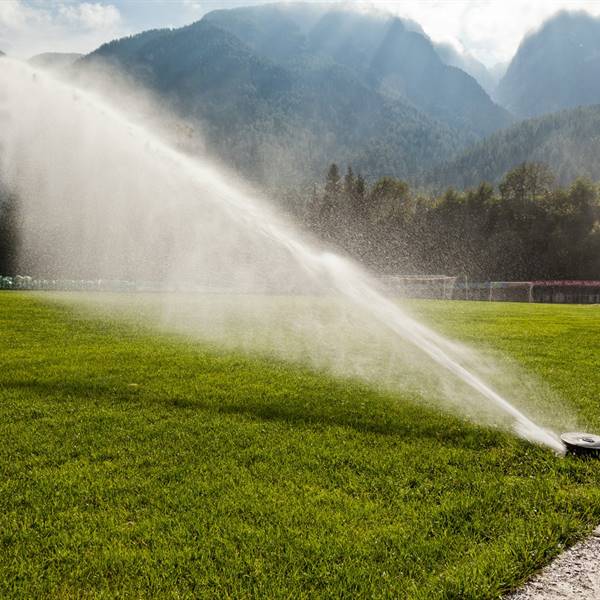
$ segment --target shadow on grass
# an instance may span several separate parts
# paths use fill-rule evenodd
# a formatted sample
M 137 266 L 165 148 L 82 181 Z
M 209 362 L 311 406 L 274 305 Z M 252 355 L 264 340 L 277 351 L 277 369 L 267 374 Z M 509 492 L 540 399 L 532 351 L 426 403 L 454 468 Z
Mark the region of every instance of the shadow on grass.
M 219 413 L 240 415 L 269 422 L 285 422 L 297 427 L 304 427 L 325 429 L 331 427 L 340 427 L 353 430 L 357 433 L 396 437 L 406 442 L 427 440 L 437 443 L 441 446 L 477 450 L 486 450 L 504 445 L 508 434 L 491 429 L 470 424 L 446 413 L 438 413 L 426 408 L 412 407 L 406 411 L 404 418 L 395 411 L 394 415 L 387 417 L 380 412 L 366 411 L 359 415 L 352 413 L 337 412 L 332 414 L 311 410 L 300 412 L 303 407 L 285 406 L 278 404 L 265 404 L 240 403 L 217 407 Z M 392 402 L 383 401 L 379 410 L 384 410 L 386 405 L 392 407 Z
M 495 429 L 474 425 L 453 415 L 424 406 L 418 405 L 416 401 L 400 400 L 358 386 L 350 390 L 333 382 L 327 388 L 327 401 L 296 396 L 284 398 L 271 394 L 264 394 L 258 403 L 254 397 L 246 395 L 204 396 L 195 397 L 171 395 L 159 389 L 132 389 L 120 382 L 36 381 L 17 380 L 0 384 L 0 392 L 14 391 L 25 392 L 43 402 L 73 403 L 94 401 L 95 405 L 107 402 L 118 410 L 126 406 L 128 410 L 150 410 L 159 406 L 166 410 L 177 409 L 186 415 L 200 411 L 229 415 L 237 415 L 256 420 L 287 423 L 292 426 L 323 430 L 333 427 L 352 429 L 355 433 L 398 437 L 404 441 L 421 441 L 425 439 L 443 446 L 473 450 L 487 450 L 505 445 L 509 434 Z

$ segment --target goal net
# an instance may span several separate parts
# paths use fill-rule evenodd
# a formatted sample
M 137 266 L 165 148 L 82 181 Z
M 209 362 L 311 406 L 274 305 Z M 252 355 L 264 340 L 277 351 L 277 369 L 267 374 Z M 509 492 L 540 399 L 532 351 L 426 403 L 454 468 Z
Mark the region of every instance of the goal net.
M 468 300 L 491 301 L 528 302 L 533 302 L 533 283 L 529 281 L 472 281 L 465 278 L 459 281 L 456 286 L 455 298 Z
M 517 282 L 514 281 L 510 282 L 490 282 L 490 287 L 488 301 L 532 302 L 533 298 L 533 283 L 528 281 Z
M 412 298 L 443 299 L 452 299 L 457 278 L 456 276 L 440 275 L 409 275 L 405 276 L 387 276 L 380 278 L 389 293 L 398 296 Z

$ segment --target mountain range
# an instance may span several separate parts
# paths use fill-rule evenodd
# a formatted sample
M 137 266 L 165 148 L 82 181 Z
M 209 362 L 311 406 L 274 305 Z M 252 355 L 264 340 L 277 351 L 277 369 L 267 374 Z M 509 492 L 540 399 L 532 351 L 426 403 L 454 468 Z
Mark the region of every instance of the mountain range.
M 350 163 L 367 176 L 393 175 L 407 178 L 451 157 L 477 140 L 511 123 L 511 116 L 494 102 L 472 76 L 442 61 L 430 40 L 414 25 L 389 16 L 360 14 L 349 10 L 328 10 L 313 5 L 295 4 L 253 7 L 208 13 L 201 21 L 179 29 L 153 30 L 106 44 L 76 62 L 74 69 L 78 75 L 99 65 L 110 65 L 169 102 L 179 114 L 199 126 L 209 150 L 248 177 L 271 184 L 312 180 L 331 162 Z
M 431 41 L 415 23 L 383 14 L 372 14 L 340 9 L 328 10 L 308 4 L 291 5 L 275 5 L 216 11 L 208 14 L 204 19 L 235 35 L 260 55 L 283 64 L 297 64 L 301 61 L 312 61 L 316 57 L 326 57 L 349 70 L 364 84 L 382 94 L 408 103 L 424 113 L 451 126 L 483 135 L 510 123 L 510 117 L 505 110 L 494 103 L 475 79 L 462 70 L 445 63 Z
M 208 150 L 244 175 L 266 186 L 295 185 L 316 180 L 331 162 L 350 164 L 370 179 L 389 175 L 432 185 L 471 186 L 484 179 L 495 183 L 506 170 L 526 160 L 548 162 L 565 182 L 579 175 L 600 178 L 600 118 L 600 80 L 600 20 L 581 12 L 560 12 L 524 38 L 510 64 L 489 69 L 472 57 L 447 45 L 432 42 L 418 24 L 386 14 L 299 3 L 266 5 L 209 12 L 199 21 L 184 28 L 153 30 L 105 44 L 87 56 L 47 54 L 31 59 L 36 66 L 67 69 L 80 78 L 100 65 L 117 70 L 152 93 L 185 120 L 199 127 Z

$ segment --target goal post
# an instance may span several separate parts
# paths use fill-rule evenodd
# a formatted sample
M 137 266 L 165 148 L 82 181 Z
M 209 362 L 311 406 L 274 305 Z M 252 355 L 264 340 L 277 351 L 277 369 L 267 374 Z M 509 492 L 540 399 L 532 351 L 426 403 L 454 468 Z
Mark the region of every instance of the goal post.
M 534 290 L 535 282 L 529 281 L 471 281 L 465 276 L 433 275 L 396 275 L 380 277 L 380 279 L 388 293 L 401 297 L 414 298 L 441 299 L 449 300 L 453 299 L 483 301 L 534 302 Z
M 396 275 L 392 276 L 385 276 L 380 278 L 387 291 L 391 294 L 403 297 L 413 298 L 444 299 L 449 300 L 453 298 L 457 277 L 446 275 Z
M 534 284 L 530 281 L 496 281 L 494 282 L 489 282 L 489 294 L 488 301 L 533 302 L 533 290 Z
M 456 285 L 455 297 L 466 300 L 481 301 L 534 302 L 534 283 L 529 281 L 470 281 L 465 278 L 460 280 Z

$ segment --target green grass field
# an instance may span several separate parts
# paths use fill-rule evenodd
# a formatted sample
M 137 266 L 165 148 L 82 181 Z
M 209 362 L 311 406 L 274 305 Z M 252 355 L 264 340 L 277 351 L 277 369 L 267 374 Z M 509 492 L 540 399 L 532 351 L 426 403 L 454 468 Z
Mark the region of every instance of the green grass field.
M 129 324 L 92 318 L 59 303 L 46 303 L 43 293 L 0 292 L 0 598 L 247 598 L 345 597 L 350 598 L 495 598 L 514 588 L 557 553 L 600 522 L 600 462 L 559 457 L 498 430 L 476 426 L 417 403 L 414 397 L 376 391 L 356 381 L 335 379 L 305 368 L 235 353 Z M 450 334 L 475 345 L 484 340 L 545 380 L 592 430 L 600 431 L 600 307 L 422 302 L 416 309 Z

